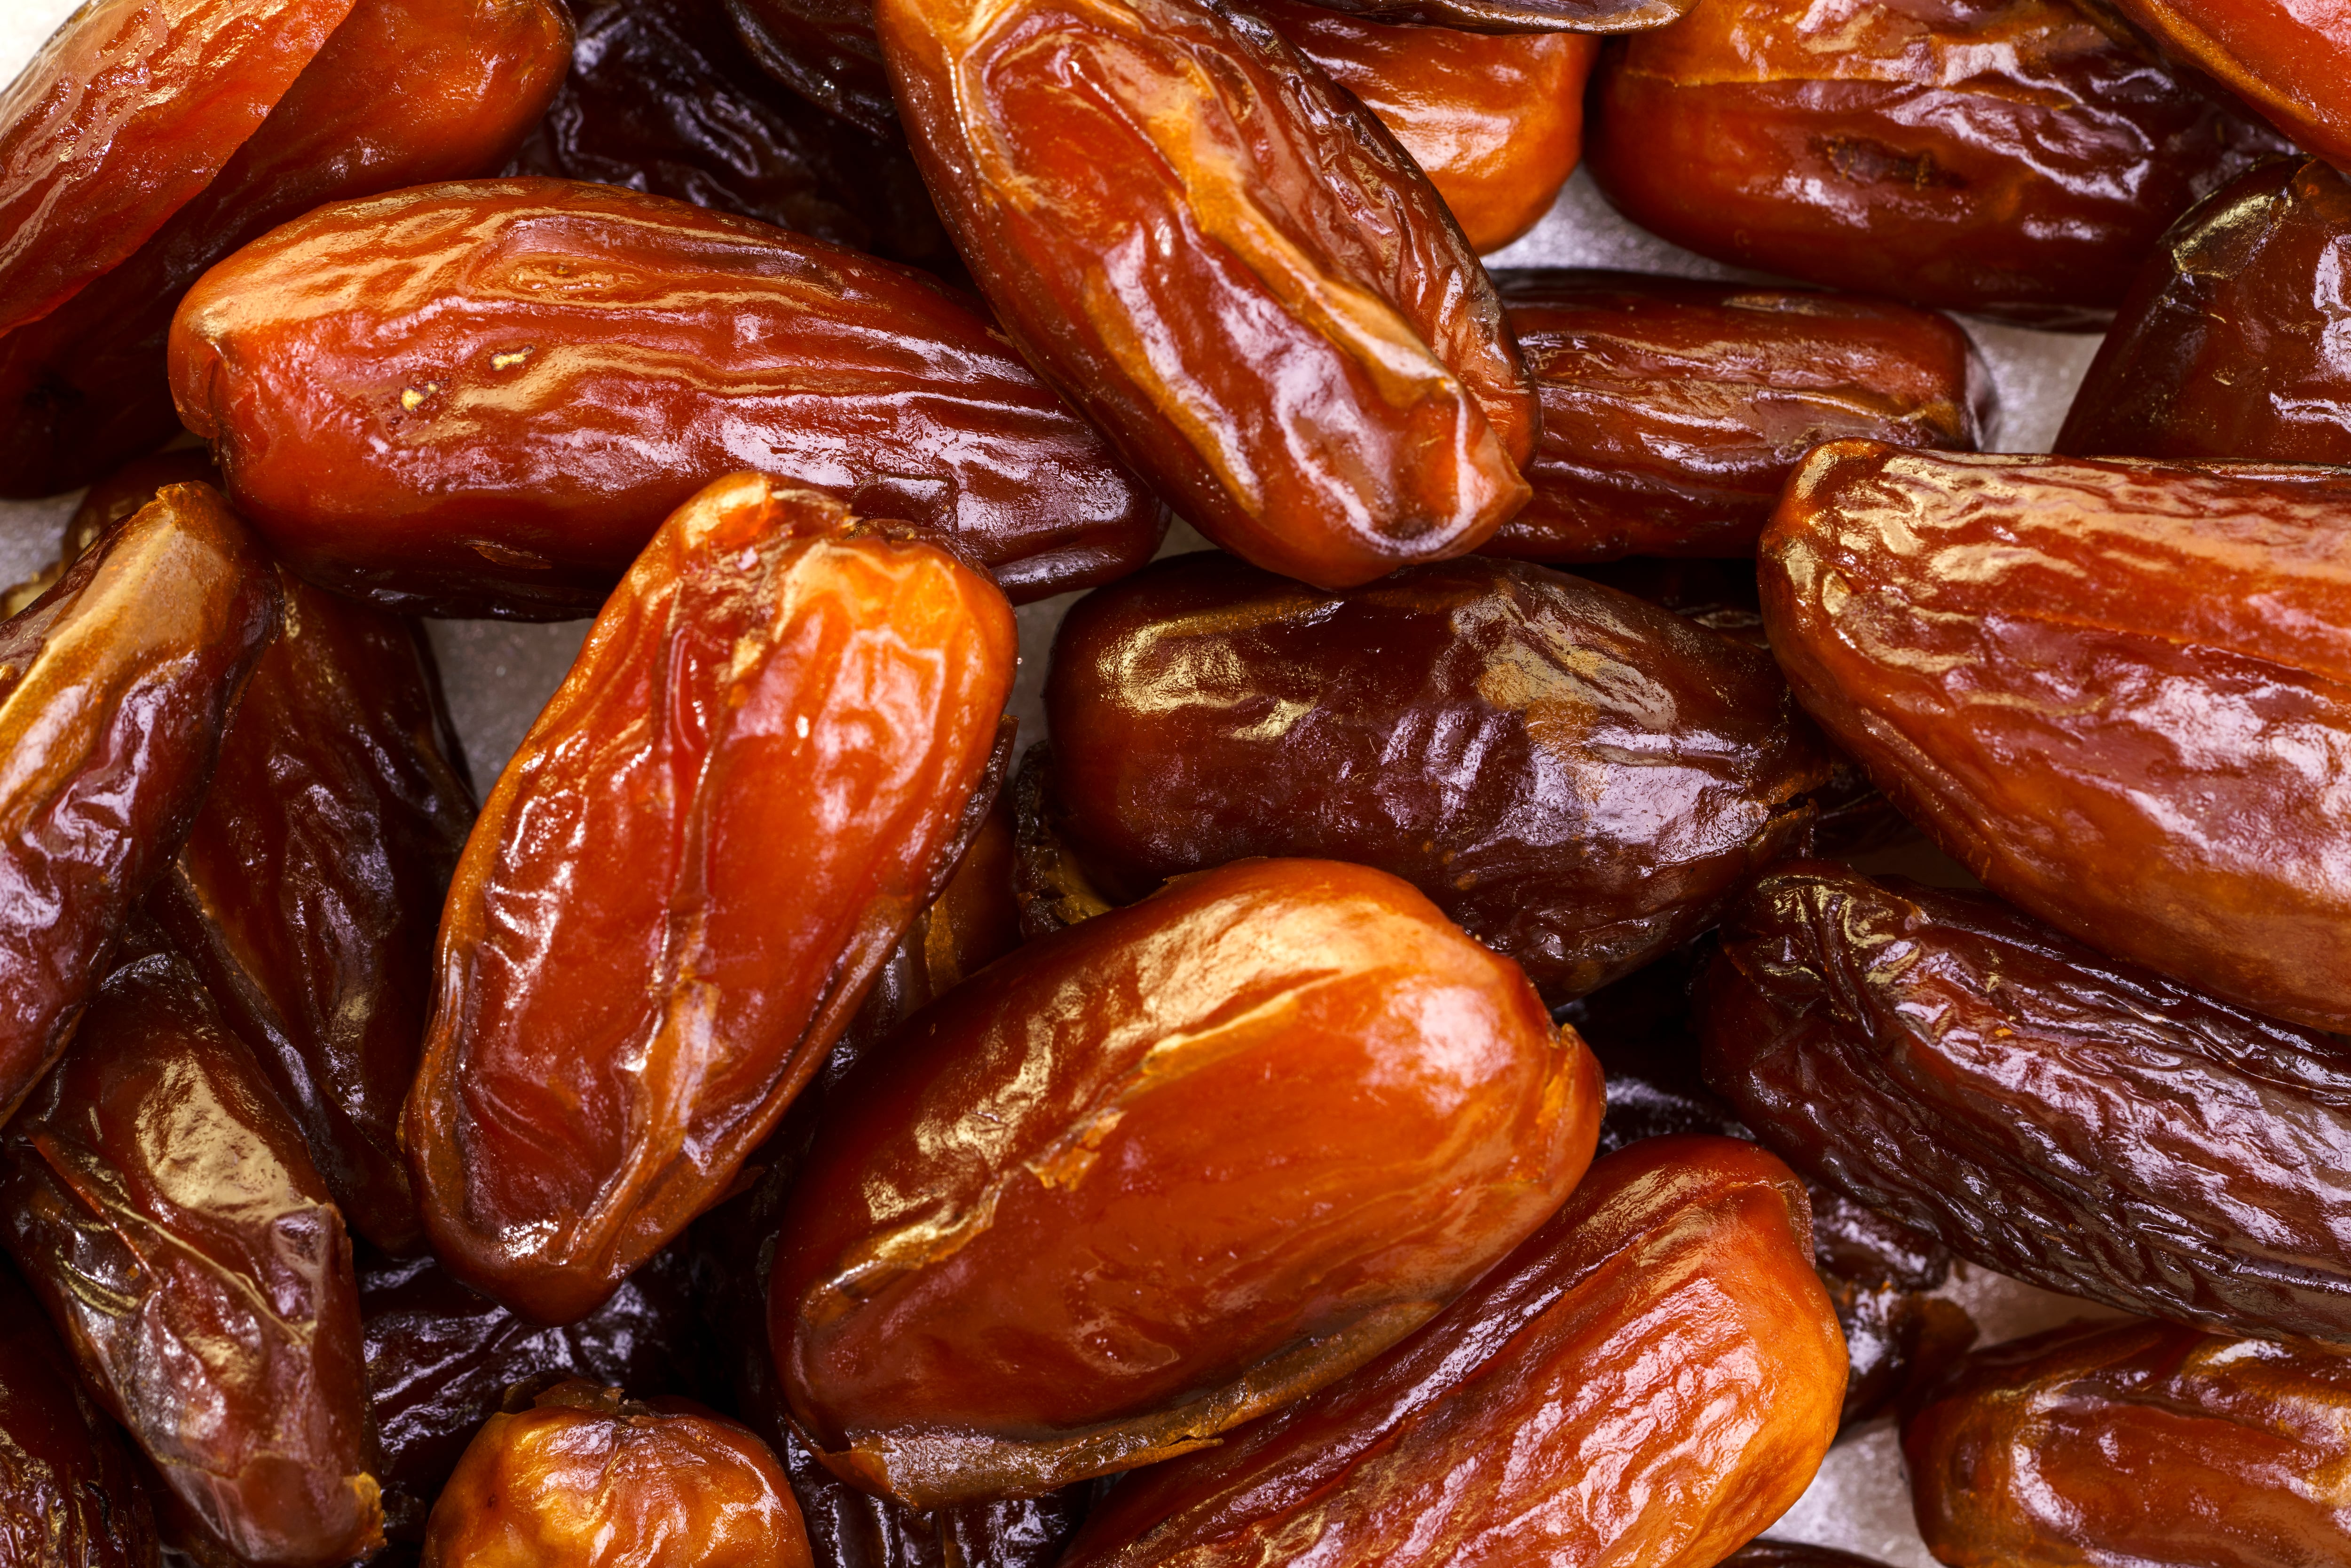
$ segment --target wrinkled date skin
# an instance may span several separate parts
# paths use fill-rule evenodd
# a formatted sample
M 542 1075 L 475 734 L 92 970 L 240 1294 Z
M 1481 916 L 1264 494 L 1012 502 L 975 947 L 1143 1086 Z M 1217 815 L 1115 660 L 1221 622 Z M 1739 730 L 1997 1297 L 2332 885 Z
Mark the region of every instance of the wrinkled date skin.
M 1045 696 L 1053 740 L 1045 794 L 1047 819 L 1096 886 L 1116 903 L 1141 897 L 1165 877 L 1256 854 L 1329 856 L 1375 865 L 1411 882 L 1473 935 L 1520 963 L 1552 1003 L 1583 994 L 1698 935 L 1757 868 L 1802 848 L 1812 813 L 1802 797 L 1828 778 L 1829 760 L 1767 657 L 1626 595 L 1529 564 L 1481 559 L 1440 563 L 1342 594 L 1321 593 L 1214 553 L 1167 560 L 1075 606 L 1058 634 Z
M 1701 0 L 1682 23 L 1611 48 L 1597 72 L 1586 159 L 1604 193 L 1627 217 L 1669 240 L 1737 266 L 2041 326 L 2095 330 L 2116 306 L 2136 268 L 2175 218 L 2264 155 L 2287 150 L 2274 133 L 2112 38 L 2062 0 Z
M 33 606 L 0 626 L 0 1123 L 61 1052 L 135 903 L 168 865 L 196 815 L 241 687 L 280 622 L 277 574 L 249 533 L 207 486 L 175 484 L 81 559 Z
M 1558 33 L 1617 34 L 1660 28 L 1688 11 L 1692 0 L 1333 0 L 1332 10 L 1385 23 L 1445 27 L 1490 34 Z
M 498 1568 L 631 1568 L 648 1563 L 695 1564 L 702 1568 L 812 1568 L 809 1546 L 789 1482 L 772 1453 L 747 1428 L 687 1402 L 664 1398 L 644 1404 L 622 1398 L 620 1392 L 575 1380 L 547 1391 L 526 1411 L 493 1416 L 470 1445 L 434 1511 L 422 1558 L 423 1568 L 495 1565 Z
M 723 0 L 742 46 L 769 76 L 828 112 L 873 136 L 897 136 L 898 112 L 875 30 L 872 0 Z
M 86 1013 L 70 1051 L 0 1136 L 0 1238 L 71 1346 L 87 1385 L 137 1439 L 178 1499 L 218 1545 L 245 1563 L 305 1568 L 342 1562 L 380 1543 L 381 1505 L 372 1467 L 351 1243 L 297 1130 L 246 1050 L 228 1032 L 190 967 L 151 935 L 142 935 Z
M 1396 1568 L 1639 1563 L 1647 1568 L 1709 1568 L 1780 1515 L 1809 1484 L 1834 1433 L 1845 1364 L 1834 1319 L 1813 1271 L 1803 1187 L 1782 1165 L 1750 1145 L 1713 1137 L 1654 1138 L 1599 1162 L 1561 1210 L 1434 1322 L 1355 1375 L 1210 1449 L 1126 1479 L 1099 1506 L 1063 1560 L 1066 1568 L 1239 1565 L 1281 1561 Z
M 2168 52 L 2201 69 L 2255 109 L 2294 141 L 2351 172 L 2351 98 L 2345 89 L 2351 78 L 2351 6 L 2343 0 L 2105 0 Z
M 1531 452 L 1539 416 L 1534 392 L 1485 274 L 1433 188 L 1376 120 L 1258 17 L 1196 0 L 885 0 L 876 21 L 919 164 L 965 259 L 1029 361 L 1101 426 L 1177 511 L 1217 543 L 1268 569 L 1332 589 L 1474 549 L 1527 499 L 1516 465 Z
M 1558 562 L 1603 561 L 1628 556 L 1750 556 L 1787 478 L 1810 449 L 1832 439 L 1866 438 L 1910 448 L 1975 450 L 1991 406 L 1992 382 L 1967 334 L 1944 315 L 1865 298 L 1678 280 L 1602 271 L 1538 270 L 1498 275 L 1496 281 L 1543 401 L 1543 431 L 1526 475 L 1535 497 L 1483 548 L 1486 553 Z
M 2351 1361 L 2335 1353 L 2145 1322 L 2075 1324 L 1980 1352 L 1907 1425 L 1903 1437 L 1919 1530 L 1937 1558 L 1954 1568 L 2298 1568 L 2351 1556 Z
M 1761 546 L 1762 609 L 1774 652 L 1803 705 L 1896 805 L 1990 889 L 2085 941 L 2265 1013 L 2334 1030 L 2351 1019 L 2351 473 L 2334 469 L 1930 455 L 1844 442 L 1819 448 L 1794 476 Z
M 559 0 L 360 0 L 308 68 L 209 185 L 186 203 L 138 251 L 39 322 L 0 338 L 0 495 L 44 495 L 74 488 L 179 432 L 166 366 L 168 332 L 179 298 L 204 271 L 244 244 L 321 204 L 429 182 L 495 172 L 545 108 L 570 58 L 571 29 Z
M 1767 875 L 1729 920 L 1704 985 L 1705 1075 L 1771 1148 L 1821 1181 L 2001 1272 L 2143 1313 L 2232 1331 L 2351 1343 L 2351 1044 L 2224 1005 L 2177 982 L 2110 960 L 1989 898 L 1809 863 Z
M 667 515 L 708 483 L 742 469 L 768 471 L 946 538 L 1024 600 L 1108 580 L 1149 559 L 1165 525 L 1160 506 L 959 297 L 921 275 L 748 221 L 653 195 L 572 182 L 524 179 L 436 186 L 320 208 L 208 272 L 183 301 L 172 333 L 173 385 L 182 416 L 214 446 L 232 497 L 289 565 L 320 585 L 417 612 L 558 618 L 593 612 Z
M 1000 592 L 934 546 L 867 533 L 829 498 L 747 474 L 716 483 L 666 523 L 604 610 L 572 670 L 505 770 L 466 845 L 442 921 L 433 1026 L 403 1133 L 434 1251 L 463 1280 L 538 1322 L 576 1321 L 721 1195 L 853 1016 L 875 974 L 952 871 L 996 789 L 998 725 L 1017 660 L 1012 615 Z
M 1228 865 L 1021 949 L 964 983 L 858 1066 L 835 1093 L 783 1217 L 768 1291 L 773 1344 L 793 1414 L 835 1473 L 911 1506 L 1028 1495 L 1186 1451 L 1355 1367 L 1419 1325 L 1550 1213 L 1588 1163 L 1603 1098 L 1597 1068 L 1574 1035 L 1556 1032 L 1516 966 L 1473 943 L 1406 884 L 1370 868 L 1292 859 Z
M 73 1384 L 70 1359 L 34 1299 L 7 1264 L 0 1261 L 0 1559 L 16 1568 L 159 1568 L 160 1553 L 153 1514 L 118 1429 L 92 1407 Z
M 2315 159 L 2266 163 L 2201 204 L 2176 226 L 2141 272 L 2077 394 L 2055 448 L 2063 454 L 2218 461 L 2252 460 L 2351 465 L 2351 178 Z

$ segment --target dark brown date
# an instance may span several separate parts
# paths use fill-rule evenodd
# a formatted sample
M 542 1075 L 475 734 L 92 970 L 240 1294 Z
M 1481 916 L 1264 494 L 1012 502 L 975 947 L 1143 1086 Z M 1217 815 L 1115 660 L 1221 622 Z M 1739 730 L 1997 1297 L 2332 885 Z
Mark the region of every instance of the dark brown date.
M 69 1354 L 12 1268 L 0 1260 L 0 1560 L 16 1568 L 160 1568 L 159 1545 L 152 1509 L 118 1429 L 92 1406 L 74 1385 Z
M 1251 855 L 1325 855 L 1375 865 L 1410 881 L 1474 936 L 1518 961 L 1553 1003 L 1584 993 L 1697 936 L 1757 868 L 1802 848 L 1812 814 L 1803 796 L 1828 778 L 1828 759 L 1767 657 L 1617 591 L 1524 563 L 1476 559 L 1424 567 L 1343 593 L 1319 592 L 1220 555 L 1198 554 L 1162 563 L 1075 606 L 1058 635 L 1045 697 L 1053 742 L 1043 801 L 1050 824 L 1095 885 L 1114 903 L 1140 898 L 1165 877 Z
M 2351 172 L 2351 96 L 2344 89 L 2351 79 L 2351 7 L 2342 0 L 2105 0 L 2176 57 L 2201 69 L 2254 108 L 2293 141 Z
M 2351 1343 L 2351 1192 L 2335 1174 L 2351 1162 L 2351 1048 L 2337 1038 L 2274 1022 L 2132 966 L 2116 963 L 1989 898 L 1812 863 L 1768 874 L 1728 920 L 1704 988 L 1705 1076 L 1766 1144 L 1815 1179 L 1937 1239 L 1964 1258 L 2051 1289 L 2203 1327 Z
M 2118 304 L 2134 271 L 2174 219 L 2262 156 L 2288 150 L 2276 134 L 2108 36 L 2064 0 L 1853 0 L 1826 7 L 1802 0 L 1700 0 L 1681 23 L 1611 47 L 1597 73 L 1586 160 L 1604 193 L 1630 219 L 1670 240 L 1719 259 L 1804 280 L 2044 326 L 2095 329 Z
M 765 71 L 810 102 L 872 136 L 896 136 L 899 115 L 875 34 L 872 0 L 723 0 L 742 45 Z
M 215 447 L 232 497 L 284 559 L 311 580 L 401 610 L 547 618 L 592 613 L 667 516 L 709 482 L 749 467 L 836 495 L 862 514 L 917 525 L 985 566 L 1022 600 L 1106 580 L 1149 559 L 1165 524 L 1159 505 L 960 297 L 922 275 L 731 215 L 609 186 L 528 179 L 435 186 L 319 209 L 215 267 L 188 295 L 172 327 L 172 371 L 181 415 Z
M 1646 556 L 1750 556 L 1787 478 L 1808 450 L 1831 439 L 1870 438 L 1904 447 L 1975 451 L 1993 401 L 1991 379 L 1966 333 L 1943 315 L 1860 297 L 1677 280 L 1607 271 L 1499 273 L 1495 279 L 1543 402 L 1542 434 L 1525 473 L 1535 497 L 1482 548 L 1485 553 L 1563 563 Z
M 2351 465 L 2351 178 L 2312 158 L 2265 163 L 2199 204 L 2177 225 L 2142 270 L 2077 393 L 2055 448 L 2063 454 L 2189 460 L 2246 460 Z
M 1886 1568 L 1877 1560 L 1835 1549 L 1806 1543 L 1758 1539 L 1724 1560 L 1721 1568 Z

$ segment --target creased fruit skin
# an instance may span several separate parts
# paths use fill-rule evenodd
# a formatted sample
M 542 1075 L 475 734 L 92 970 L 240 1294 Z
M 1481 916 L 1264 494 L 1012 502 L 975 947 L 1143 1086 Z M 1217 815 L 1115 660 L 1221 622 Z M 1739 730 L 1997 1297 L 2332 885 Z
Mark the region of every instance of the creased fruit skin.
M 872 0 L 723 0 L 743 48 L 773 78 L 828 112 L 872 135 L 896 135 L 899 117 L 874 29 Z
M 877 970 L 952 869 L 994 789 L 998 730 L 1017 660 L 1012 615 L 1000 592 L 935 547 L 858 529 L 846 508 L 822 496 L 746 474 L 715 483 L 665 524 L 604 610 L 572 670 L 507 766 L 468 841 L 442 919 L 433 1026 L 402 1130 L 434 1250 L 460 1279 L 540 1322 L 576 1321 L 724 1192 L 854 1014 Z
M 2351 1027 L 2351 474 L 2340 469 L 1908 455 L 1864 442 L 1820 447 L 1795 475 L 1761 547 L 1761 601 L 1772 647 L 1803 706 L 1899 808 L 1994 892 L 2085 941 L 2252 1008 L 2320 1029 Z
M 1905 1427 L 1904 1445 L 1919 1531 L 1938 1559 L 1954 1568 L 2303 1568 L 2351 1556 L 2351 1363 L 2336 1352 L 2204 1333 L 2162 1323 L 2078 1323 L 1977 1353 Z
M 1827 779 L 1830 760 L 1767 656 L 1619 592 L 1529 564 L 1474 559 L 1424 567 L 1343 593 L 1322 593 L 1214 553 L 1170 559 L 1080 602 L 1060 629 L 1045 695 L 1053 740 L 1043 807 L 1048 820 L 1094 883 L 1118 903 L 1144 896 L 1164 877 L 1257 854 L 1325 856 L 1372 864 L 1410 882 L 1472 935 L 1520 964 L 1549 1001 L 1578 997 L 1700 933 L 1753 871 L 1802 847 L 1811 815 L 1802 796 Z
M 168 332 L 181 295 L 213 264 L 276 226 L 325 203 L 440 180 L 495 172 L 545 109 L 570 58 L 571 26 L 559 0 L 360 0 L 252 136 L 139 250 L 40 321 L 0 339 L 0 495 L 36 496 L 74 489 L 179 433 L 167 370 Z
M 744 219 L 635 192 L 562 181 L 520 179 L 438 185 L 325 207 L 278 229 L 208 272 L 183 301 L 172 329 L 173 392 L 189 427 L 214 443 L 231 496 L 287 562 L 320 585 L 418 612 L 549 618 L 591 613 L 666 517 L 708 482 L 750 468 L 830 493 L 860 511 L 927 528 L 994 571 L 1008 591 L 1027 599 L 1107 580 L 1149 559 L 1164 525 L 1160 506 L 961 298 L 923 275 Z
M 1545 33 L 1619 34 L 1658 28 L 1672 23 L 1688 10 L 1692 0 L 1334 0 L 1330 9 L 1389 24 L 1426 26 L 1494 34 Z
M 2060 453 L 2194 461 L 2265 461 L 2351 465 L 2351 179 L 2317 159 L 2266 162 L 2207 200 L 2180 220 L 2143 267 L 2076 395 L 2055 447 Z
M 0 632 L 0 1123 L 57 1058 L 102 976 L 125 920 L 186 835 L 212 776 L 223 734 L 249 671 L 278 629 L 279 600 L 275 570 L 215 492 L 201 485 L 172 485 Z
M 1273 860 L 1224 866 L 1019 950 L 962 984 L 859 1065 L 838 1089 L 783 1216 L 768 1295 L 772 1340 L 793 1415 L 836 1474 L 915 1507 L 985 1497 L 1026 1496 L 1179 1453 L 1352 1370 L 1420 1324 L 1552 1210 L 1588 1164 L 1603 1099 L 1597 1068 L 1573 1032 L 1556 1032 L 1517 967 L 1473 943 L 1409 886 L 1374 869 L 1319 861 Z
M 1596 74 L 1586 161 L 1607 199 L 1640 226 L 1718 259 L 1826 286 L 1889 294 L 1920 305 L 1991 314 L 2029 325 L 2095 330 L 2119 302 L 2135 269 L 2175 218 L 2263 156 L 2289 149 L 2273 131 L 2108 36 L 2061 0 L 1702 0 L 1680 24 L 1611 47 Z
M 1098 424 L 1178 512 L 1218 543 L 1265 567 L 1329 588 L 1365 581 L 1401 566 L 1471 550 L 1527 498 L 1515 464 L 1531 449 L 1539 413 L 1533 392 L 1486 276 L 1432 187 L 1373 117 L 1256 16 L 1194 0 L 889 0 L 876 8 L 877 27 L 915 154 L 960 253 L 1029 361 Z
M 2130 965 L 2117 964 L 1992 900 L 1811 862 L 1767 875 L 1725 924 L 1721 948 L 1702 982 L 1706 1077 L 1766 1144 L 1813 1178 L 1935 1238 L 1970 1260 L 2043 1286 L 2143 1313 L 2232 1332 L 2351 1342 L 2351 1048 L 2335 1037 L 2273 1022 Z
M 2344 89 L 2351 76 L 2351 6 L 2343 0 L 2105 0 L 2155 39 L 2166 52 L 2189 63 L 2228 88 L 2294 141 L 2351 172 L 2351 97 Z
M 144 932 L 91 1003 L 69 1051 L 0 1136 L 0 1235 L 68 1343 L 86 1386 L 134 1436 L 172 1491 L 218 1546 L 246 1563 L 307 1568 L 344 1562 L 381 1542 L 350 1240 L 296 1129 L 243 1046 L 225 1028 L 191 967 Z
M 684 1400 L 630 1401 L 619 1391 L 574 1381 L 542 1393 L 528 1409 L 494 1416 L 475 1437 L 434 1508 L 422 1556 L 423 1568 L 630 1568 L 647 1563 L 696 1564 L 704 1568 L 811 1568 L 808 1542 L 788 1480 L 772 1453 L 741 1425 Z
M 70 1358 L 36 1301 L 9 1265 L 0 1260 L 0 1559 L 15 1568 L 161 1568 L 155 1521 L 118 1428 L 92 1407 L 74 1385 Z
M 1535 497 L 1483 547 L 1483 553 L 1558 562 L 1607 561 L 1626 556 L 1748 557 L 1788 477 L 1810 449 L 1832 439 L 1866 438 L 1910 448 L 1975 450 L 1992 406 L 1992 381 L 1967 333 L 1945 316 L 1871 298 L 1687 281 L 1615 272 L 1562 269 L 1500 273 L 1495 279 L 1543 402 L 1543 431 L 1526 475 Z
M 1778 1160 L 1748 1144 L 1710 1137 L 1654 1137 L 1598 1162 L 1561 1210 L 1422 1332 L 1346 1379 L 1208 1449 L 1126 1479 L 1107 1496 L 1062 1561 L 1065 1568 L 1196 1568 L 1289 1562 L 1399 1568 L 1571 1568 L 1637 1562 L 1646 1568 L 1709 1568 L 1778 1517 L 1809 1484 L 1836 1428 L 1845 1362 L 1834 1319 L 1813 1269 L 1803 1187 Z

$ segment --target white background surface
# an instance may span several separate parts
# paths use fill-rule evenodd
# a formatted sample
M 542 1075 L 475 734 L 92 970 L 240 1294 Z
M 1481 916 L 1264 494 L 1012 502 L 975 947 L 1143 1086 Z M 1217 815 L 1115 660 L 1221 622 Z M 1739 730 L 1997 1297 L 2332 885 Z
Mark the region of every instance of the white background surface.
M 514 626 L 493 622 L 439 622 L 433 629 L 455 718 L 484 791 L 562 674 L 583 636 L 587 622 L 545 626 Z M 1837 1446 L 1808 1494 L 1770 1533 L 1858 1551 L 1903 1568 L 1931 1568 L 1933 1562 L 1913 1528 L 1896 1438 L 1889 1423 L 1881 1420 Z M 2047 449 L 2097 340 L 2037 332 L 1971 320 L 1968 322 L 1993 371 L 2002 402 L 1987 449 L 2028 452 Z M 1491 259 L 1496 266 L 1595 266 L 1703 277 L 1733 277 L 1730 270 L 1661 242 L 1617 218 L 1580 174 L 1537 231 Z M 1974 1312 L 1987 1344 L 2103 1310 L 1965 1267 L 1947 1291 Z M 0 585 L 26 578 L 52 559 L 72 497 L 48 502 L 0 504 Z M 73 8 L 73 0 L 0 0 L 0 80 L 10 78 Z M 1050 601 L 1022 610 L 1023 668 L 1014 704 L 1026 741 L 1042 731 L 1039 696 L 1050 635 L 1067 601 Z M 1179 528 L 1181 548 L 1197 548 L 1196 537 Z

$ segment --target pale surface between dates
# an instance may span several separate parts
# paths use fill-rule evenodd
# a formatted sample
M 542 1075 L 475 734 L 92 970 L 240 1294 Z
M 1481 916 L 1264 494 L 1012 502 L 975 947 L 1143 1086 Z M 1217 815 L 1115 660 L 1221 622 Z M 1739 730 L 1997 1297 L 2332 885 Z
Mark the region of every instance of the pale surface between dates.
M 486 789 L 568 667 L 590 622 L 583 621 L 546 624 L 448 622 L 431 626 L 452 709 L 477 782 Z M 1834 1448 L 1813 1485 L 1770 1534 L 1859 1552 L 1897 1568 L 1936 1568 L 1915 1530 L 1894 1425 L 1882 1416 Z M 2047 451 L 2099 339 L 2034 331 L 1968 319 L 1965 322 L 1995 372 L 2002 405 L 1983 445 L 1986 451 Z M 1488 261 L 1496 266 L 1583 266 L 1704 277 L 1740 277 L 1741 274 L 1656 239 L 1616 216 L 1579 172 L 1538 228 Z M 2075 1318 L 2115 1315 L 2088 1302 L 2053 1295 L 1961 1263 L 1941 1293 L 1969 1308 L 1982 1332 L 1979 1343 L 1999 1343 Z M 0 584 L 27 578 L 53 559 L 59 532 L 78 497 L 37 502 L 0 502 Z M 1041 686 L 1053 631 L 1074 595 L 1043 601 L 1019 610 L 1023 663 L 1012 706 L 1025 745 L 1042 736 Z M 0 0 L 0 83 L 13 77 L 78 0 Z M 1163 554 L 1206 548 L 1196 534 L 1178 524 Z M 1932 882 L 1938 867 L 1906 862 L 1899 870 Z

